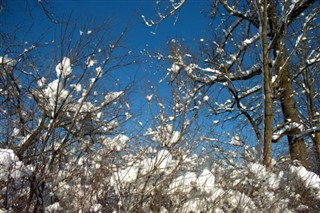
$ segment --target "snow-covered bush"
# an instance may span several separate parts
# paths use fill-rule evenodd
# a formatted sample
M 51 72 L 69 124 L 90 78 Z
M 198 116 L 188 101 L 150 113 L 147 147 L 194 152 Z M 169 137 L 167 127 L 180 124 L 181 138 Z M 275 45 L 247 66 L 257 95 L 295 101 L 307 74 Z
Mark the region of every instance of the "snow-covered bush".
M 121 125 L 129 119 L 129 105 L 125 99 L 126 91 L 125 85 L 119 85 L 106 77 L 111 71 L 130 63 L 126 51 L 114 51 L 118 46 L 123 34 L 115 38 L 111 35 L 105 36 L 101 29 L 96 29 L 95 33 L 83 35 L 75 35 L 74 31 L 66 27 L 65 32 L 56 48 L 61 48 L 55 57 L 40 57 L 36 53 L 39 48 L 26 42 L 19 46 L 10 45 L 2 50 L 0 58 L 0 91 L 1 147 L 0 158 L 1 185 L 0 210 L 19 212 L 33 212 L 80 211 L 84 212 L 97 211 L 102 208 L 99 203 L 100 199 L 104 200 L 106 192 L 110 190 L 110 179 L 113 164 L 119 163 L 129 140 L 121 129 Z M 46 41 L 44 47 L 49 52 L 51 47 Z
M 182 164 L 188 160 L 182 161 L 174 160 L 170 153 L 160 149 L 154 157 L 144 159 L 137 161 L 131 165 L 120 170 L 115 171 L 111 179 L 111 184 L 116 190 L 116 194 L 119 196 L 118 211 L 132 211 L 136 209 L 141 208 L 146 211 L 167 212 L 206 212 L 210 211 L 219 212 L 289 212 L 304 211 L 315 212 L 320 209 L 319 203 L 320 179 L 316 174 L 308 171 L 303 167 L 289 166 L 285 170 L 281 170 L 276 167 L 271 171 L 267 171 L 264 166 L 258 163 L 244 162 L 235 165 L 224 166 L 216 164 L 213 168 L 198 168 L 193 171 L 184 171 Z M 163 162 L 158 161 L 159 155 L 163 156 Z
M 164 98 L 157 96 L 157 88 L 152 85 L 145 96 L 152 116 L 142 115 L 146 120 L 145 125 L 129 113 L 130 107 L 126 99 L 127 92 L 119 80 L 111 81 L 119 76 L 108 76 L 112 70 L 133 63 L 128 56 L 132 53 L 119 44 L 124 33 L 115 38 L 108 32 L 99 34 L 99 29 L 109 29 L 105 25 L 95 29 L 63 29 L 64 23 L 59 24 L 61 38 L 56 37 L 51 43 L 38 41 L 36 46 L 22 40 L 17 45 L 10 40 L 20 36 L 11 36 L 1 32 L 0 81 L 0 147 L 0 212 L 207 212 L 320 212 L 320 177 L 302 167 L 275 161 L 266 169 L 259 160 L 255 151 L 249 144 L 262 138 L 264 122 L 263 112 L 261 75 L 263 66 L 258 56 L 261 48 L 257 41 L 261 36 L 257 29 L 250 31 L 259 24 L 257 9 L 249 0 L 238 9 L 238 4 L 228 7 L 229 1 L 219 1 L 224 12 L 238 16 L 229 20 L 222 13 L 222 42 L 200 39 L 203 50 L 200 54 L 194 54 L 173 38 L 169 43 L 171 51 L 167 56 L 157 54 L 156 59 L 169 59 L 167 73 L 161 81 L 168 80 Z M 290 59 L 303 58 L 304 62 L 293 70 L 292 82 L 287 85 L 300 86 L 305 93 L 313 97 L 312 91 L 316 89 L 308 79 L 307 68 L 319 61 L 319 54 L 314 50 L 302 57 L 296 57 L 295 52 L 303 53 L 298 44 L 310 38 L 306 31 L 319 13 L 316 9 L 307 18 L 309 23 L 303 26 L 303 34 L 284 32 L 298 41 L 291 51 L 287 43 L 293 43 L 277 34 L 270 18 L 270 49 L 274 57 L 269 64 L 275 105 L 274 136 L 267 138 L 270 143 L 280 141 L 285 134 L 289 136 L 289 145 L 305 136 L 312 137 L 319 130 L 316 109 L 307 108 L 308 112 L 299 112 L 305 120 L 303 126 L 280 114 L 279 99 L 284 106 L 283 98 L 297 98 L 293 90 L 288 96 L 282 97 L 282 91 L 290 91 L 291 87 L 281 87 L 280 82 L 285 82 L 280 72 L 298 63 Z M 278 11 L 289 24 L 308 7 L 302 1 L 293 1 L 282 5 L 285 10 L 270 5 L 271 11 Z M 161 20 L 171 16 L 185 4 L 185 0 L 171 1 L 169 7 L 163 7 L 168 15 L 159 11 L 158 15 Z M 231 121 L 244 126 L 233 130 L 216 127 L 222 123 L 226 124 Z M 136 127 L 134 122 L 124 128 L 121 126 L 132 117 L 139 123 L 139 131 L 133 131 Z M 281 57 L 281 50 L 274 47 L 281 43 L 289 50 L 287 57 Z M 41 47 L 45 48 L 52 44 L 54 50 L 35 52 Z M 52 16 L 41 1 L 37 1 L 48 16 Z M 144 23 L 149 26 L 158 24 L 143 17 Z M 244 135 L 257 137 L 249 141 L 240 138 Z M 295 158 L 305 160 L 303 156 L 290 154 Z M 223 141 L 222 137 L 228 137 L 231 141 Z M 300 80 L 302 73 L 307 79 Z M 283 22 L 286 29 L 292 29 Z M 156 1 L 162 5 L 165 1 Z M 230 28 L 223 28 L 231 23 Z
M 32 167 L 28 166 L 25 166 L 23 162 L 19 161 L 18 157 L 14 154 L 13 150 L 9 149 L 0 149 L 0 209 L 5 208 L 3 209 L 13 210 L 24 209 L 24 205 L 22 201 L 27 202 L 27 196 L 30 191 L 30 178 L 33 171 Z

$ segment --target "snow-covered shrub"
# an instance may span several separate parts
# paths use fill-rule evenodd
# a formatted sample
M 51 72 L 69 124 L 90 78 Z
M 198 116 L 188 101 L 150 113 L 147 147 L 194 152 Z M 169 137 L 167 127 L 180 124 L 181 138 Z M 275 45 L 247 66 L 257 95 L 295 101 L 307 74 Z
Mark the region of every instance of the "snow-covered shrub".
M 27 202 L 27 196 L 29 192 L 30 188 L 30 180 L 31 174 L 33 170 L 32 167 L 25 166 L 23 162 L 19 161 L 18 157 L 14 154 L 13 150 L 9 149 L 0 149 L 0 208 L 8 209 L 9 210 L 16 211 L 24 208 L 24 206 Z M 21 200 L 25 203 L 21 202 Z
M 113 165 L 121 163 L 129 139 L 119 127 L 130 118 L 129 105 L 124 98 L 126 94 L 125 85 L 120 85 L 107 77 L 108 73 L 125 65 L 130 64 L 127 51 L 116 50 L 123 34 L 117 38 L 110 34 L 106 35 L 102 30 L 107 28 L 96 29 L 94 33 L 80 36 L 63 24 L 66 29 L 59 42 L 51 41 L 58 45 L 53 49 L 46 41 L 43 47 L 47 52 L 56 51 L 53 57 L 45 57 L 38 47 L 25 42 L 20 45 L 11 45 L 7 48 L 3 48 L 0 57 L 0 86 L 1 148 L 0 155 L 0 209 L 4 211 L 23 212 L 98 212 L 106 207 L 101 204 L 111 203 L 107 209 L 112 209 L 112 199 L 107 199 L 110 194 L 112 195 L 110 181 Z
M 224 162 L 217 164 L 211 168 L 198 168 L 194 170 L 184 170 L 182 165 L 186 164 L 187 160 L 181 161 L 175 160 L 173 156 L 168 152 L 160 149 L 153 157 L 142 157 L 130 165 L 114 172 L 111 179 L 111 184 L 116 190 L 116 194 L 119 198 L 118 211 L 132 211 L 140 208 L 146 211 L 165 212 L 206 212 L 210 211 L 219 212 L 296 212 L 296 210 L 316 212 L 320 209 L 319 205 L 320 201 L 319 193 L 320 189 L 320 178 L 315 174 L 306 170 L 302 167 L 289 166 L 282 170 L 276 167 L 271 171 L 267 171 L 264 166 L 258 163 L 244 161 L 233 165 L 229 165 Z M 160 155 L 165 157 L 162 162 L 158 161 Z

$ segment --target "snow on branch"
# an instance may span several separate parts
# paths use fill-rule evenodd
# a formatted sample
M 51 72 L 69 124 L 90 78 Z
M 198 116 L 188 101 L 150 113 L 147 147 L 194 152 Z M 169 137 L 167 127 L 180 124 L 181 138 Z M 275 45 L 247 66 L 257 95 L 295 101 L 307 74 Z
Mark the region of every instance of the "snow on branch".
M 203 68 L 196 64 L 192 63 L 188 64 L 183 61 L 182 56 L 175 57 L 171 57 L 174 61 L 171 67 L 167 69 L 168 71 L 168 76 L 171 72 L 173 80 L 183 68 L 190 78 L 197 82 L 200 82 L 206 84 L 212 84 L 220 82 L 224 82 L 240 80 L 247 80 L 252 78 L 262 73 L 262 64 L 259 62 L 253 65 L 250 69 L 243 71 L 239 71 L 232 73 L 226 74 L 224 69 L 228 69 L 222 66 L 218 69 L 207 67 Z
M 299 0 L 297 1 L 292 1 L 293 4 L 291 5 L 287 14 L 287 16 L 285 20 L 288 25 L 292 23 L 294 19 L 298 16 L 305 10 L 310 7 L 310 6 L 314 1 L 315 0 L 310 0 L 302 1 L 304 0 Z M 316 12 L 317 10 L 319 14 L 320 9 L 318 6 L 315 10 Z
M 320 132 L 320 126 L 316 126 L 305 130 L 294 136 L 293 141 L 309 136 L 313 134 L 318 133 Z
M 260 32 L 259 32 L 251 38 L 249 40 L 248 38 L 243 41 L 241 46 L 239 46 L 239 49 L 237 53 L 235 54 L 230 55 L 231 59 L 230 61 L 226 61 L 227 64 L 229 68 L 237 61 L 241 53 L 243 53 L 250 45 L 258 40 L 259 40 L 260 36 Z
M 244 14 L 236 9 L 232 6 L 232 7 L 229 5 L 228 5 L 227 1 L 223 0 L 219 0 L 220 4 L 221 3 L 225 10 L 226 10 L 231 14 L 235 15 L 242 18 L 246 18 L 245 14 Z
M 262 86 L 261 85 L 257 85 L 255 86 L 252 88 L 251 88 L 244 92 L 243 91 L 239 97 L 239 99 L 242 99 L 248 96 L 261 90 Z
M 245 71 L 239 72 L 233 73 L 235 74 L 230 74 L 229 79 L 232 80 L 246 80 L 250 79 L 255 76 L 260 75 L 262 72 L 262 63 L 258 62 L 259 63 L 255 64 L 249 69 Z
M 280 68 L 279 73 L 281 73 L 282 69 L 287 65 L 296 52 L 297 52 L 298 48 L 302 42 L 302 41 L 306 39 L 305 37 L 310 27 L 311 22 L 315 20 L 316 20 L 317 16 L 320 12 L 320 9 L 318 9 L 312 13 L 308 16 L 306 17 L 305 22 L 303 25 L 303 28 L 301 34 L 297 37 L 295 45 L 293 49 L 289 55 L 287 57 L 285 62 L 284 63 Z M 320 61 L 320 53 L 317 53 L 314 58 L 310 60 L 311 59 L 307 59 L 307 64 L 314 63 L 317 61 Z
M 295 129 L 300 129 L 300 130 L 304 127 L 302 126 L 304 125 L 293 122 L 290 122 L 292 123 L 289 123 L 280 128 L 275 128 L 277 129 L 273 134 L 272 138 L 272 142 L 275 143 L 277 142 L 285 135 L 290 131 L 294 130 Z
M 147 26 L 151 27 L 157 25 L 162 21 L 170 17 L 176 13 L 186 2 L 188 0 L 181 0 L 179 1 L 170 1 L 171 3 L 171 8 L 167 7 L 165 13 L 166 11 L 166 14 L 162 14 L 162 13 L 158 11 L 157 13 L 158 19 L 157 21 L 151 20 L 147 20 L 143 14 L 141 17 L 143 19 L 143 23 Z M 161 3 L 161 1 L 157 1 L 157 4 Z
M 4 68 L 4 70 L 8 69 L 12 69 L 16 64 L 18 62 L 14 59 L 9 58 L 8 55 L 3 55 L 5 56 L 0 56 L 0 68 Z
M 312 65 L 316 63 L 320 62 L 320 52 L 317 52 L 316 54 L 316 50 L 312 50 L 310 54 L 308 56 L 306 60 L 307 65 Z

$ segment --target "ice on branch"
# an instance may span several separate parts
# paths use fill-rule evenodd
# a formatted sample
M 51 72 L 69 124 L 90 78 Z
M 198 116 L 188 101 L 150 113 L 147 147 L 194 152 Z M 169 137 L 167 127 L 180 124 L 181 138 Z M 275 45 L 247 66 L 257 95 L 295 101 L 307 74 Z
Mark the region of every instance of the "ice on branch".
M 315 49 L 314 51 L 313 49 L 310 54 L 308 56 L 306 60 L 306 63 L 309 65 L 319 62 L 320 62 L 320 53 L 316 53 Z
M 61 62 L 57 65 L 55 69 L 56 71 L 57 77 L 59 78 L 61 76 L 65 78 L 70 75 L 72 71 L 71 62 L 70 58 L 66 57 L 64 57 Z

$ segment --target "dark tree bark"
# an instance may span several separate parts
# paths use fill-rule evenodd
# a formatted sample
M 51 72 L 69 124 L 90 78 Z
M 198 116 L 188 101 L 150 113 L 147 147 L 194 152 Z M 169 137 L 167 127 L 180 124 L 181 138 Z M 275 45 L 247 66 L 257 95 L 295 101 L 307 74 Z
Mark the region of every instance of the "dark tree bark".
M 280 96 L 282 112 L 283 112 L 283 116 L 286 121 L 290 121 L 298 124 L 301 124 L 298 111 L 295 104 L 294 93 L 291 82 L 289 81 L 290 77 L 288 66 L 286 66 L 281 70 L 280 77 L 280 86 L 281 92 Z M 299 134 L 300 132 L 299 128 L 294 128 L 289 130 L 287 134 L 291 159 L 300 161 L 305 168 L 309 168 L 309 163 L 307 158 L 306 147 L 303 138 L 293 140 L 295 135 Z
M 282 112 L 283 114 L 283 118 L 286 122 L 289 121 L 292 123 L 300 125 L 301 123 L 299 116 L 299 113 L 296 106 L 296 102 L 292 85 L 292 77 L 289 70 L 286 53 L 286 33 L 285 29 L 287 29 L 288 25 L 292 23 L 293 15 L 297 18 L 298 14 L 298 10 L 301 14 L 308 6 L 312 5 L 312 1 L 307 1 L 309 2 L 306 6 L 304 3 L 301 7 L 305 8 L 302 11 L 299 6 L 296 9 L 289 18 L 291 18 L 286 23 L 280 22 L 281 18 L 277 16 L 276 12 L 277 10 L 276 5 L 271 1 L 265 0 L 269 2 L 268 12 L 269 28 L 270 33 L 269 34 L 271 40 L 273 40 L 272 45 L 270 50 L 273 54 L 276 62 L 273 68 L 276 75 L 277 75 L 278 79 L 275 86 L 279 89 L 280 93 L 279 97 L 275 97 L 280 99 Z M 293 128 L 287 131 L 287 136 L 291 159 L 300 161 L 305 168 L 309 168 L 309 163 L 307 157 L 306 147 L 303 138 L 295 139 L 293 137 L 301 132 L 298 128 Z

